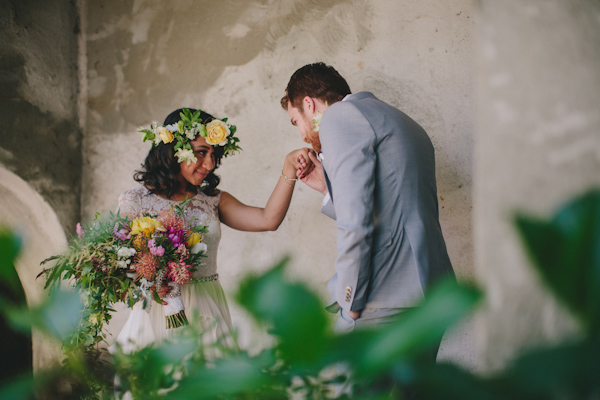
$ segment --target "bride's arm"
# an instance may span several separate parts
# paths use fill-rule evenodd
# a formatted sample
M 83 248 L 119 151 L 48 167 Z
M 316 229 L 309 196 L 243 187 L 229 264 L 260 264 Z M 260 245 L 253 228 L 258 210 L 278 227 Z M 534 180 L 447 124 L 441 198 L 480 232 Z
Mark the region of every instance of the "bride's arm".
M 245 231 L 273 231 L 277 229 L 283 220 L 287 212 L 292 197 L 293 191 L 296 181 L 289 179 L 294 179 L 298 176 L 302 177 L 311 170 L 312 165 L 308 156 L 309 149 L 304 148 L 289 153 L 286 157 L 282 173 L 265 207 L 264 208 L 249 206 L 241 202 L 227 192 L 222 192 L 219 204 L 219 213 L 221 222 L 234 229 Z

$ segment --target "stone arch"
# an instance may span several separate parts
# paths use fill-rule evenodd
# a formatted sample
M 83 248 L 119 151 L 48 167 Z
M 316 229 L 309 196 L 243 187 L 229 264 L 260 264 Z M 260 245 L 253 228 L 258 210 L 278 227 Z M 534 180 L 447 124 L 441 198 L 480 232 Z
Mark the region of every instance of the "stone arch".
M 41 270 L 40 262 L 50 256 L 59 252 L 66 246 L 66 236 L 55 212 L 52 208 L 33 187 L 16 175 L 0 165 L 0 224 L 10 227 L 21 236 L 23 246 L 15 266 L 24 289 L 28 305 L 32 306 L 40 302 L 44 295 L 43 287 L 44 283 L 43 279 L 35 279 Z M 60 344 L 46 338 L 42 333 L 34 331 L 32 336 L 33 348 L 33 366 L 35 371 L 55 363 L 61 357 Z

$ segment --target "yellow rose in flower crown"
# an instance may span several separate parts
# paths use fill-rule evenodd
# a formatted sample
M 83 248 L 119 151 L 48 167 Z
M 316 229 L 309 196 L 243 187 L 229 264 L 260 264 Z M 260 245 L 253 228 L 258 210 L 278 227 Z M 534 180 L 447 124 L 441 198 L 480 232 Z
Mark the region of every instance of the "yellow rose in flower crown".
M 187 242 L 187 246 L 188 248 L 192 247 L 196 244 L 202 241 L 202 235 L 197 232 L 192 232 L 188 238 L 186 242 Z
M 220 120 L 215 119 L 206 125 L 206 140 L 208 144 L 213 145 L 217 145 L 222 146 L 227 144 L 227 137 L 230 133 L 230 129 L 228 127 L 224 122 Z
M 170 143 L 174 139 L 174 135 L 166 128 L 164 127 L 160 127 L 158 128 L 159 134 L 159 138 L 166 144 Z
M 142 217 L 136 219 L 132 221 L 130 235 L 142 235 L 146 237 L 151 237 L 155 231 L 166 231 L 161 222 L 153 218 L 149 217 Z

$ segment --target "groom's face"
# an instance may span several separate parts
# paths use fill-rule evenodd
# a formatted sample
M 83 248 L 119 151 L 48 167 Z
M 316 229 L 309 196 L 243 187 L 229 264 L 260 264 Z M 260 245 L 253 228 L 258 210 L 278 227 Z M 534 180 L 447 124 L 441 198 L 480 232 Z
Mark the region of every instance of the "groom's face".
M 297 108 L 292 106 L 291 101 L 288 104 L 288 114 L 289 114 L 291 123 L 298 128 L 304 142 L 310 144 L 315 151 L 319 152 L 321 149 L 318 133 L 314 132 L 312 128 L 312 115 L 306 115 L 309 113 L 308 110 L 301 110 Z

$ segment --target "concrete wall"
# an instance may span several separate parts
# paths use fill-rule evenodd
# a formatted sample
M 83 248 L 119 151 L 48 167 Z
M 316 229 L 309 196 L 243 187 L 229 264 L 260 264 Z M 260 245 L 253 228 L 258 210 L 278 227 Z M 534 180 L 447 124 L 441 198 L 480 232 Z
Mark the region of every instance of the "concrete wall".
M 481 334 L 481 366 L 487 369 L 499 368 L 524 346 L 538 345 L 555 340 L 573 331 L 573 323 L 540 285 L 537 277 L 533 274 L 509 219 L 517 209 L 547 217 L 562 203 L 600 183 L 600 47 L 600 2 L 587 0 L 507 1 L 482 0 L 479 20 L 478 103 L 476 169 L 474 190 L 476 209 L 474 219 L 477 269 L 489 295 L 487 309 L 482 315 Z
M 156 0 L 116 1 L 82 1 L 83 62 L 88 70 L 81 86 L 86 88 L 85 139 L 82 204 L 84 216 L 115 208 L 119 193 L 135 186 L 132 176 L 150 148 L 141 142 L 137 127 L 161 120 L 171 111 L 182 106 L 202 108 L 237 125 L 243 153 L 225 161 L 218 171 L 222 178 L 221 187 L 248 204 L 264 206 L 279 176 L 285 153 L 304 145 L 279 103 L 289 77 L 300 65 L 321 60 L 336 67 L 347 79 L 353 91 L 368 90 L 411 115 L 428 130 L 437 151 L 437 172 L 442 226 L 456 271 L 465 280 L 473 277 L 471 226 L 471 192 L 474 118 L 474 0 L 420 1 L 285 0 L 281 1 L 172 1 L 168 3 Z M 324 295 L 335 257 L 335 224 L 319 213 L 321 196 L 299 185 L 287 218 L 277 233 L 243 233 L 224 228 L 219 254 L 220 277 L 227 292 L 232 293 L 245 273 L 264 269 L 286 254 L 293 255 L 289 276 L 307 283 Z M 470 367 L 475 363 L 472 328 L 461 328 L 443 346 L 442 357 L 452 358 Z M 234 324 L 240 328 L 242 345 L 247 347 L 264 344 L 264 337 L 250 334 L 251 326 L 246 315 L 234 307 Z
M 41 270 L 40 262 L 61 250 L 66 242 L 65 231 L 71 232 L 80 218 L 81 172 L 81 139 L 78 117 L 78 13 L 75 1 L 0 0 L 0 225 L 13 227 L 23 237 L 23 249 L 16 265 L 29 304 L 35 304 L 42 299 L 43 279 L 34 279 Z M 47 341 L 38 331 L 33 333 L 33 364 L 35 369 L 55 361 L 60 353 L 58 344 Z
M 78 15 L 75 1 L 0 0 L 0 122 L 0 163 L 33 186 L 54 209 L 65 229 L 71 232 L 80 215 L 81 139 L 78 117 L 78 75 L 77 71 L 78 53 Z

